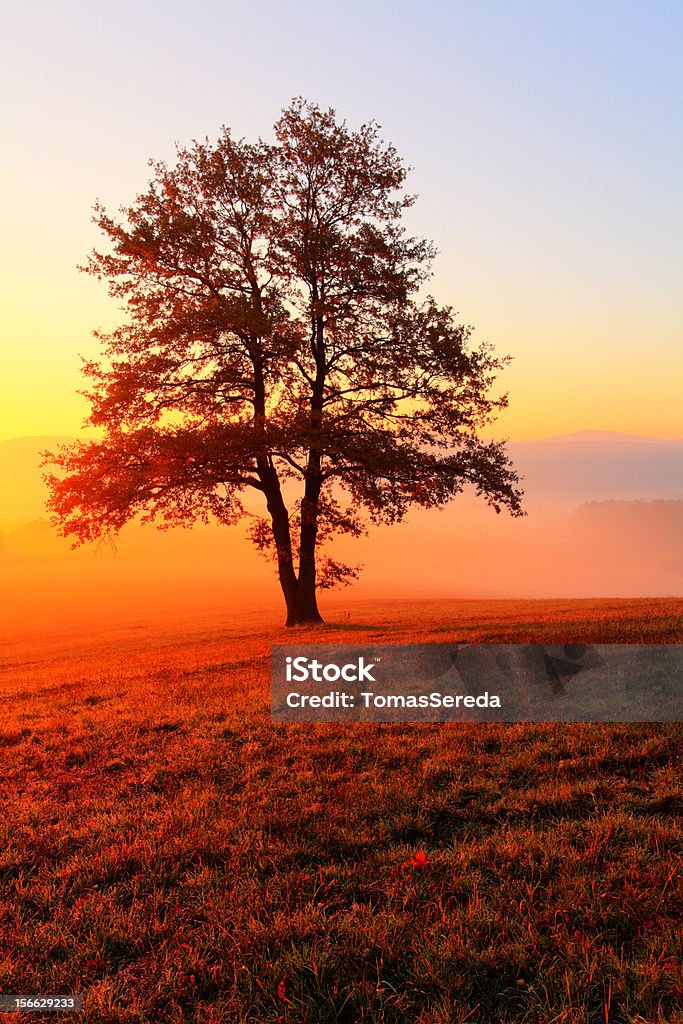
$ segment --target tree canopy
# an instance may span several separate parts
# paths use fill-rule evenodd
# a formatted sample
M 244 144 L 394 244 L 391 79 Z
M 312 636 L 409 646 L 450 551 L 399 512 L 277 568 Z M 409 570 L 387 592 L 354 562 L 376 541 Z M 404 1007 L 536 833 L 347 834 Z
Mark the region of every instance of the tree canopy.
M 114 533 L 135 516 L 184 525 L 213 518 L 228 525 L 249 516 L 253 542 L 275 560 L 290 624 L 319 621 L 316 589 L 350 581 L 357 572 L 322 550 L 338 534 L 360 535 L 372 523 L 400 522 L 410 506 L 440 507 L 470 483 L 489 505 L 521 515 L 521 491 L 502 442 L 483 441 L 478 434 L 508 402 L 491 391 L 503 363 L 488 345 L 472 346 L 470 327 L 457 323 L 453 310 L 421 295 L 435 252 L 430 242 L 407 236 L 401 217 L 415 199 L 403 191 L 407 170 L 394 148 L 382 141 L 374 121 L 352 131 L 335 113 L 298 98 L 275 123 L 274 142 L 236 140 L 225 127 L 214 144 L 207 140 L 178 150 L 174 166 L 156 162 L 148 188 L 116 218 L 97 205 L 94 217 L 109 245 L 93 254 L 84 270 L 108 283 L 110 294 L 126 306 L 127 322 L 101 338 L 104 359 L 85 363 L 91 425 L 100 429 L 98 440 L 80 441 L 51 456 L 59 471 L 49 475 L 51 513 L 60 530 L 78 543 Z M 263 495 L 263 517 L 244 506 L 248 491 Z

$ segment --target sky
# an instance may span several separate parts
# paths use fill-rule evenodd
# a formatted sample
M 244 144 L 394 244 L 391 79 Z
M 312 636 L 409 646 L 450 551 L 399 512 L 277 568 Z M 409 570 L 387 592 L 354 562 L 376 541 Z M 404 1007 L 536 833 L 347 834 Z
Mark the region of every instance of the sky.
M 672 2 L 524 2 L 520 0 L 317 3 L 120 2 L 116 4 L 12 2 L 5 9 L 0 58 L 3 110 L 0 122 L 1 317 L 0 438 L 77 433 L 86 413 L 79 359 L 98 353 L 92 330 L 111 328 L 124 317 L 103 286 L 75 269 L 99 241 L 90 213 L 97 198 L 113 211 L 145 189 L 149 157 L 172 160 L 176 144 L 215 135 L 224 123 L 240 137 L 268 136 L 281 108 L 298 94 L 335 110 L 353 126 L 374 118 L 413 170 L 407 186 L 420 197 L 407 217 L 410 231 L 433 239 L 439 251 L 429 289 L 513 362 L 501 379 L 511 401 L 492 433 L 520 440 L 599 428 L 667 438 L 683 437 L 680 389 L 683 366 L 683 207 L 680 196 L 682 158 L 683 6 Z

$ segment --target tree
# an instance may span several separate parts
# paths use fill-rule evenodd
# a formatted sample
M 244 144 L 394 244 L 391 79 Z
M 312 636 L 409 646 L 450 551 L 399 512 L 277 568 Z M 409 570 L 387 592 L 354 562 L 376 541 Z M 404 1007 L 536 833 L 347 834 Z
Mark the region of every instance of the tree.
M 275 559 L 289 624 L 319 621 L 316 589 L 350 581 L 358 570 L 320 553 L 324 544 L 338 534 L 360 535 L 371 522 L 400 522 L 411 504 L 433 507 L 446 503 L 469 482 L 490 505 L 521 515 L 519 482 L 501 443 L 481 441 L 476 434 L 508 401 L 490 396 L 496 373 L 507 360 L 494 357 L 490 346 L 470 347 L 471 328 L 456 323 L 452 309 L 418 297 L 435 253 L 430 243 L 407 236 L 400 219 L 415 198 L 402 193 L 407 170 L 393 147 L 382 142 L 374 121 L 353 132 L 330 111 L 298 98 L 275 123 L 275 143 L 237 141 L 225 127 L 214 146 L 207 141 L 178 149 L 175 166 L 157 162 L 148 188 L 116 221 L 98 204 L 94 219 L 110 243 L 107 252 L 94 251 L 84 271 L 108 282 L 110 294 L 127 305 L 128 322 L 102 338 L 106 359 L 84 363 L 91 411 L 88 422 L 103 431 L 100 439 L 76 443 L 49 457 L 62 472 L 48 475 L 52 520 L 77 543 L 114 533 L 135 516 L 178 525 L 214 518 L 228 525 L 250 515 L 253 542 Z M 262 494 L 266 515 L 257 518 L 243 503 L 248 491 Z

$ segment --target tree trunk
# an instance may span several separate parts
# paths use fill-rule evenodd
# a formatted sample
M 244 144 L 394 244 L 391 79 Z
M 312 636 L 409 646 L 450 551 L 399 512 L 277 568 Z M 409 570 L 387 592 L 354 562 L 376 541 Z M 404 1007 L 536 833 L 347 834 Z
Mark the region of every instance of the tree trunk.
M 306 481 L 305 493 L 301 506 L 301 518 L 299 552 L 299 568 L 295 600 L 293 610 L 287 621 L 288 625 L 321 623 L 323 621 L 317 606 L 316 581 L 316 557 L 318 506 L 321 485 L 316 453 L 309 455 L 309 474 Z M 311 466 L 315 467 L 316 473 L 311 472 Z
M 317 540 L 317 494 L 315 500 L 311 500 L 311 494 L 315 491 L 315 487 L 306 487 L 309 493 L 302 501 L 299 561 L 299 569 L 295 597 L 292 609 L 288 609 L 287 625 L 291 625 L 320 623 L 323 621 L 317 606 L 315 549 Z
M 317 606 L 317 598 L 315 580 L 307 576 L 302 580 L 300 579 L 297 585 L 295 597 L 291 607 L 288 602 L 286 626 L 310 624 L 318 624 L 323 622 Z
M 317 537 L 317 493 L 315 501 L 304 499 L 303 508 L 309 507 L 309 513 L 302 517 L 299 574 L 295 574 L 292 552 L 289 515 L 283 499 L 276 471 L 267 459 L 259 458 L 258 463 L 259 475 L 262 482 L 268 510 L 270 514 L 273 537 L 277 554 L 278 576 L 287 611 L 286 626 L 319 623 L 323 621 L 317 606 L 315 558 L 315 548 Z
M 271 519 L 272 532 L 277 555 L 278 575 L 287 610 L 287 625 L 294 615 L 298 585 L 293 563 L 289 515 L 283 499 L 277 474 L 273 466 L 267 459 L 258 458 L 258 469 Z
M 299 543 L 299 567 L 295 598 L 291 611 L 288 604 L 287 625 L 314 624 L 323 622 L 317 606 L 316 581 L 316 550 L 318 527 L 318 511 L 322 483 L 321 468 L 321 449 L 316 442 L 312 441 L 308 456 L 305 478 L 304 494 L 301 504 L 301 517 Z M 324 320 L 316 308 L 318 300 L 318 284 L 314 279 L 311 292 L 312 330 L 311 346 L 316 365 L 316 375 L 311 397 L 310 425 L 313 437 L 321 434 L 325 377 L 327 369 L 324 354 Z
M 317 607 L 315 557 L 315 547 L 317 536 L 317 507 L 303 529 L 298 579 L 294 569 L 292 553 L 289 517 L 278 484 L 272 475 L 263 474 L 268 481 L 266 496 L 277 554 L 278 575 L 287 611 L 286 626 L 323 622 Z

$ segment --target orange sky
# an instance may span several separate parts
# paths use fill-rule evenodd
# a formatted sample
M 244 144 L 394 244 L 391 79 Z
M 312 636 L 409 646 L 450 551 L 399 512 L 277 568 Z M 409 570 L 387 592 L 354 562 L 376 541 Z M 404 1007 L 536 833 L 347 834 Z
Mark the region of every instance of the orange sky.
M 683 436 L 680 389 L 683 372 L 679 327 L 672 316 L 652 327 L 644 311 L 627 307 L 597 308 L 589 316 L 585 309 L 588 297 L 569 311 L 562 302 L 554 303 L 552 294 L 535 298 L 529 295 L 527 308 L 520 295 L 499 295 L 500 307 L 492 306 L 473 284 L 463 318 L 477 326 L 476 337 L 492 340 L 500 353 L 511 353 L 515 359 L 499 380 L 510 395 L 510 406 L 490 433 L 522 440 L 588 429 L 614 430 L 666 438 Z M 4 363 L 0 397 L 0 439 L 29 435 L 77 435 L 88 406 L 76 391 L 83 386 L 79 355 L 92 356 L 98 351 L 90 329 L 112 326 L 120 315 L 103 287 L 60 262 L 50 279 L 41 285 L 41 304 L 32 304 L 29 267 L 19 258 L 2 269 L 10 284 L 1 326 Z M 441 259 L 433 289 L 440 300 L 447 301 L 449 273 L 447 253 Z M 72 242 L 68 253 L 77 259 L 78 244 Z

